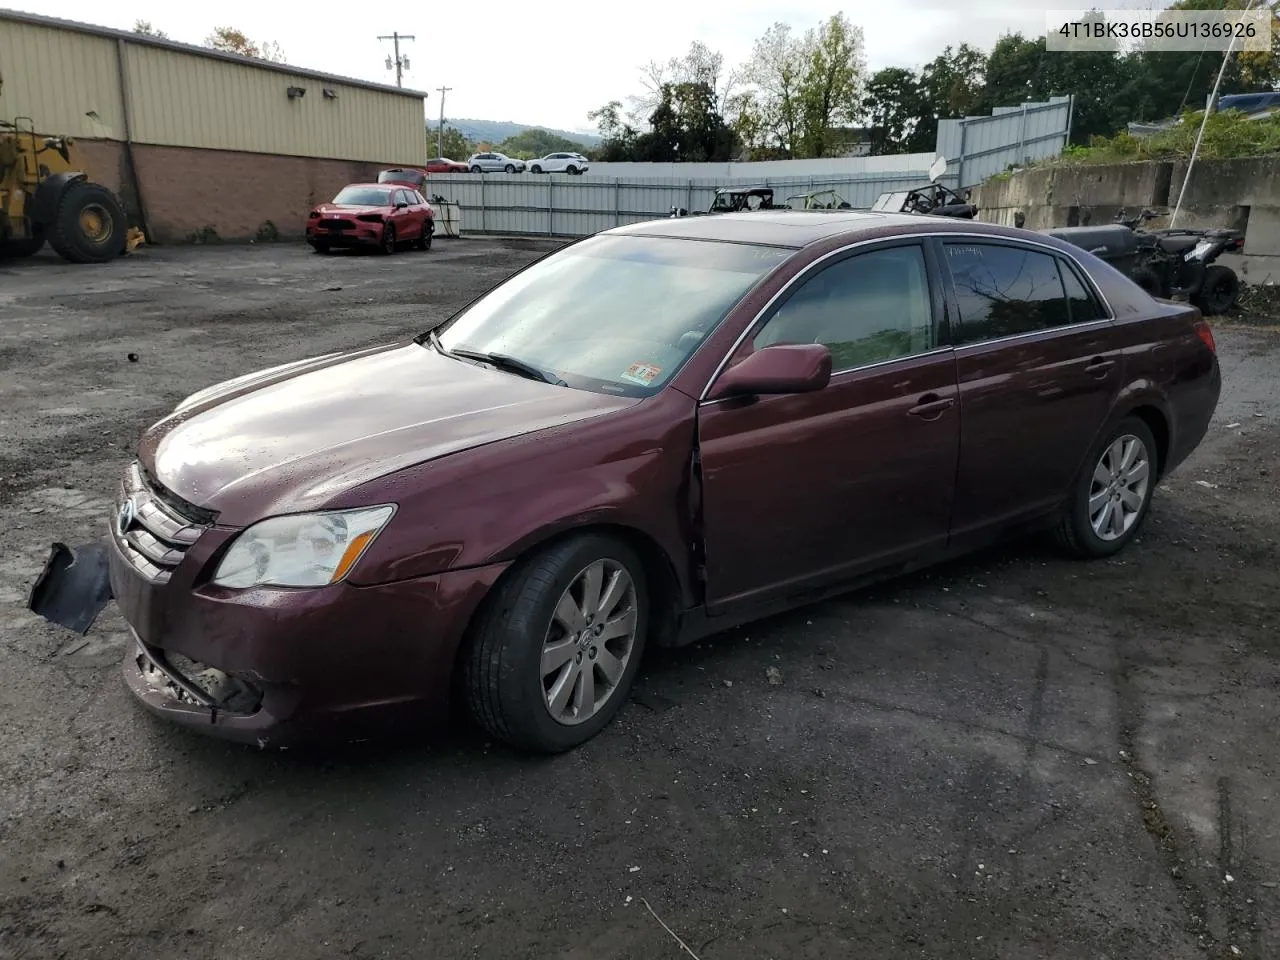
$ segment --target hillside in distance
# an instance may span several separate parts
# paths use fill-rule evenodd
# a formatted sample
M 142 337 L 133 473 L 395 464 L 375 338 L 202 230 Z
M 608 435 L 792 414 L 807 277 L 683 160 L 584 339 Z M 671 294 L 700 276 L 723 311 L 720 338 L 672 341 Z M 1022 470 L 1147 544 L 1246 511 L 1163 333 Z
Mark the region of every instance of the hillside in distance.
M 598 135 L 564 130 L 531 124 L 526 124 L 509 121 L 493 121 L 476 119 L 446 118 L 445 125 L 456 129 L 465 137 L 473 142 L 498 144 L 511 137 L 530 130 L 544 130 L 552 134 L 577 143 L 584 147 L 593 147 L 599 145 L 601 139 Z

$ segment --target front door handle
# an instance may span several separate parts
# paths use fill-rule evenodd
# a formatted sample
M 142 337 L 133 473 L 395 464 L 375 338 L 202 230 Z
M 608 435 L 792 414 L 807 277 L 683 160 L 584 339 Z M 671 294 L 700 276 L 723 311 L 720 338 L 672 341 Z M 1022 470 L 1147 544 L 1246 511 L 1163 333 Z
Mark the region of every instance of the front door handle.
M 1085 371 L 1095 378 L 1100 379 L 1104 378 L 1109 372 L 1114 365 L 1116 361 L 1100 357 L 1094 357 L 1085 368 Z
M 913 407 L 908 410 L 908 414 L 927 420 L 936 420 L 948 409 L 954 405 L 954 398 L 943 398 L 936 394 L 930 393 L 921 397 Z

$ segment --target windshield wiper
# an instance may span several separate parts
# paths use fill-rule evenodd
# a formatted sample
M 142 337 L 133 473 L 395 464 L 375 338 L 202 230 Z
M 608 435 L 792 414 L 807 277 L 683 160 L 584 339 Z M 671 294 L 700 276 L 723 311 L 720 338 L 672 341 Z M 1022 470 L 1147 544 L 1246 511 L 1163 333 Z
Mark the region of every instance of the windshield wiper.
M 488 364 L 500 369 L 557 386 L 569 386 L 566 382 L 553 374 L 512 356 L 500 353 L 489 353 L 464 349 L 446 350 L 439 345 L 438 338 L 433 338 L 433 345 L 443 353 Z

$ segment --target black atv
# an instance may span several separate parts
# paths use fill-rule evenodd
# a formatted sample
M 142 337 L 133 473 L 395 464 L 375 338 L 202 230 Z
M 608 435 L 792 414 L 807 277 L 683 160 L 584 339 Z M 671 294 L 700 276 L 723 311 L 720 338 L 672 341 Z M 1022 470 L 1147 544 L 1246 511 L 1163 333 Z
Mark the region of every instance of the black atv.
M 1122 210 L 1113 224 L 1049 229 L 1041 231 L 1087 250 L 1125 273 L 1151 295 L 1163 298 L 1185 297 L 1206 316 L 1222 315 L 1236 302 L 1239 292 L 1239 279 L 1229 267 L 1215 262 L 1222 253 L 1242 251 L 1244 244 L 1243 232 L 1229 229 L 1180 229 L 1144 230 L 1141 225 L 1160 215 L 1150 210 L 1145 210 L 1135 217 L 1126 217 Z

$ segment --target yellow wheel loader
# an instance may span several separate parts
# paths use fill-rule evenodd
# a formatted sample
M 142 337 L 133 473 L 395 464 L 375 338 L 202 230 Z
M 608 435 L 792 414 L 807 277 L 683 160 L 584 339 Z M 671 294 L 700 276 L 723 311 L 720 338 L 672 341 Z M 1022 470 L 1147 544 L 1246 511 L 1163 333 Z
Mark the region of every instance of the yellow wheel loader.
M 89 180 L 79 152 L 72 138 L 37 135 L 32 119 L 20 116 L 12 122 L 0 121 L 0 258 L 32 256 L 47 242 L 63 258 L 74 263 L 102 263 L 122 255 L 131 245 L 129 224 L 121 201 L 110 189 Z

